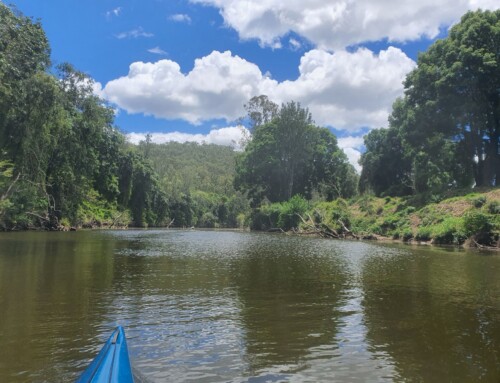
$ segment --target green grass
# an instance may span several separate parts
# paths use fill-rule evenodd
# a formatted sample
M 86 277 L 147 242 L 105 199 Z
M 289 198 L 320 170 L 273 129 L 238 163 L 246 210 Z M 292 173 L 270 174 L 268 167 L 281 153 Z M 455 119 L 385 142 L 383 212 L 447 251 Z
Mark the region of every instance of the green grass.
M 485 244 L 491 244 L 498 240 L 500 233 L 500 188 L 486 190 L 482 192 L 467 193 L 461 196 L 454 196 L 437 203 L 431 203 L 422 206 L 411 203 L 419 198 L 386 197 L 382 198 L 366 195 L 347 201 L 341 199 L 331 202 L 320 202 L 312 205 L 308 213 L 315 217 L 316 222 L 322 222 L 337 229 L 339 218 L 353 232 L 360 235 L 376 235 L 406 241 L 431 242 L 437 244 L 443 244 L 462 245 L 469 238 L 480 241 Z

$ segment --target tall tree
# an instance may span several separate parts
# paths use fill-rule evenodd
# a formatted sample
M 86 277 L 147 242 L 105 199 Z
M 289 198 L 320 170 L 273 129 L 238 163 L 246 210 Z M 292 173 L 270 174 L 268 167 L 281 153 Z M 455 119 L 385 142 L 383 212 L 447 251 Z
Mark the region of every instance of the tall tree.
M 469 12 L 463 16 L 461 22 L 451 29 L 448 37 L 433 44 L 428 51 L 419 56 L 417 68 L 408 75 L 405 84 L 405 95 L 406 101 L 415 114 L 415 123 L 407 133 L 423 143 L 431 142 L 422 146 L 422 152 L 431 152 L 433 143 L 441 136 L 443 142 L 451 142 L 453 147 L 449 145 L 441 145 L 445 151 L 453 150 L 457 161 L 462 163 L 466 158 L 468 168 L 472 170 L 476 186 L 498 185 L 500 166 L 500 10 Z M 436 153 L 430 155 L 435 158 Z
M 438 193 L 451 187 L 498 186 L 500 173 L 500 47 L 500 9 L 494 12 L 486 11 L 469 12 L 463 16 L 461 22 L 451 29 L 448 37 L 437 41 L 427 51 L 419 56 L 417 68 L 408 74 L 405 83 L 405 96 L 394 103 L 388 131 L 373 131 L 364 139 L 367 149 L 361 160 L 363 167 L 360 188 L 370 188 L 378 194 Z
M 343 152 L 338 148 L 335 136 L 325 128 L 320 128 L 313 125 L 311 115 L 307 109 L 301 107 L 299 103 L 292 102 L 282 105 L 278 114 L 271 122 L 256 127 L 252 139 L 237 162 L 237 172 L 235 180 L 235 187 L 240 190 L 246 191 L 253 200 L 253 204 L 257 205 L 265 198 L 272 202 L 278 202 L 290 199 L 293 195 L 300 194 L 309 198 L 314 190 L 322 190 L 331 196 L 336 195 L 352 195 L 355 191 L 355 181 L 348 188 L 347 184 L 352 180 L 355 173 Z M 344 172 L 345 177 L 340 176 Z
M 247 117 L 249 121 L 250 129 L 251 130 L 255 129 L 258 126 L 271 122 L 278 114 L 279 106 L 268 98 L 268 96 L 264 95 L 259 95 L 251 98 L 248 103 L 243 106 L 247 112 Z

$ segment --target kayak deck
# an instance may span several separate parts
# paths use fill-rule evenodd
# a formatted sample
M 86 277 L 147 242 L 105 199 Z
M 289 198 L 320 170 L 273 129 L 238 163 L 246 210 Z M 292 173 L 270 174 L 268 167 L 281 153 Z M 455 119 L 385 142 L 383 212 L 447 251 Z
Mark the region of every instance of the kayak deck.
M 122 327 L 118 326 L 113 332 L 99 353 L 76 382 L 81 383 L 133 383 L 134 379 L 130 362 L 126 340 L 124 331 Z

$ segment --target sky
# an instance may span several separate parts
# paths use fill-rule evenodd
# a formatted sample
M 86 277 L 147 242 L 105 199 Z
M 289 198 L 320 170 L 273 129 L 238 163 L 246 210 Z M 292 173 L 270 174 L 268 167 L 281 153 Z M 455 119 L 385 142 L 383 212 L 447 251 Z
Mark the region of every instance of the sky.
M 247 132 L 238 125 L 237 119 L 245 115 L 244 105 L 251 97 L 264 94 L 278 104 L 294 100 L 309 109 L 316 124 L 330 128 L 351 161 L 359 171 L 358 159 L 363 149 L 363 135 L 375 128 L 386 127 L 392 104 L 403 92 L 403 82 L 407 73 L 416 67 L 418 53 L 424 51 L 437 39 L 446 37 L 449 29 L 468 10 L 500 8 L 500 2 L 492 0 L 180 0 L 11 0 L 6 4 L 12 4 L 25 15 L 41 21 L 51 45 L 53 66 L 67 61 L 94 79 L 94 92 L 109 102 L 116 110 L 115 124 L 136 144 L 150 132 L 154 142 L 191 141 L 237 146 Z

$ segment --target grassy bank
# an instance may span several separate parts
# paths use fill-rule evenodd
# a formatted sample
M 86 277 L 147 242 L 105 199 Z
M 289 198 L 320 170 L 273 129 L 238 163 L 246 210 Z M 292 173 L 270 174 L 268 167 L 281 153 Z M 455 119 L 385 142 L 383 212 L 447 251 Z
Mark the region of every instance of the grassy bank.
M 338 199 L 332 202 L 308 202 L 299 197 L 295 197 L 284 203 L 265 205 L 255 212 L 252 220 L 254 230 L 292 230 L 301 234 L 316 234 L 328 237 L 375 238 L 462 246 L 499 248 L 500 224 L 500 189 L 496 188 L 465 194 L 460 194 L 431 203 L 423 204 L 422 198 L 410 197 L 388 197 L 382 198 L 366 195 L 349 200 Z

